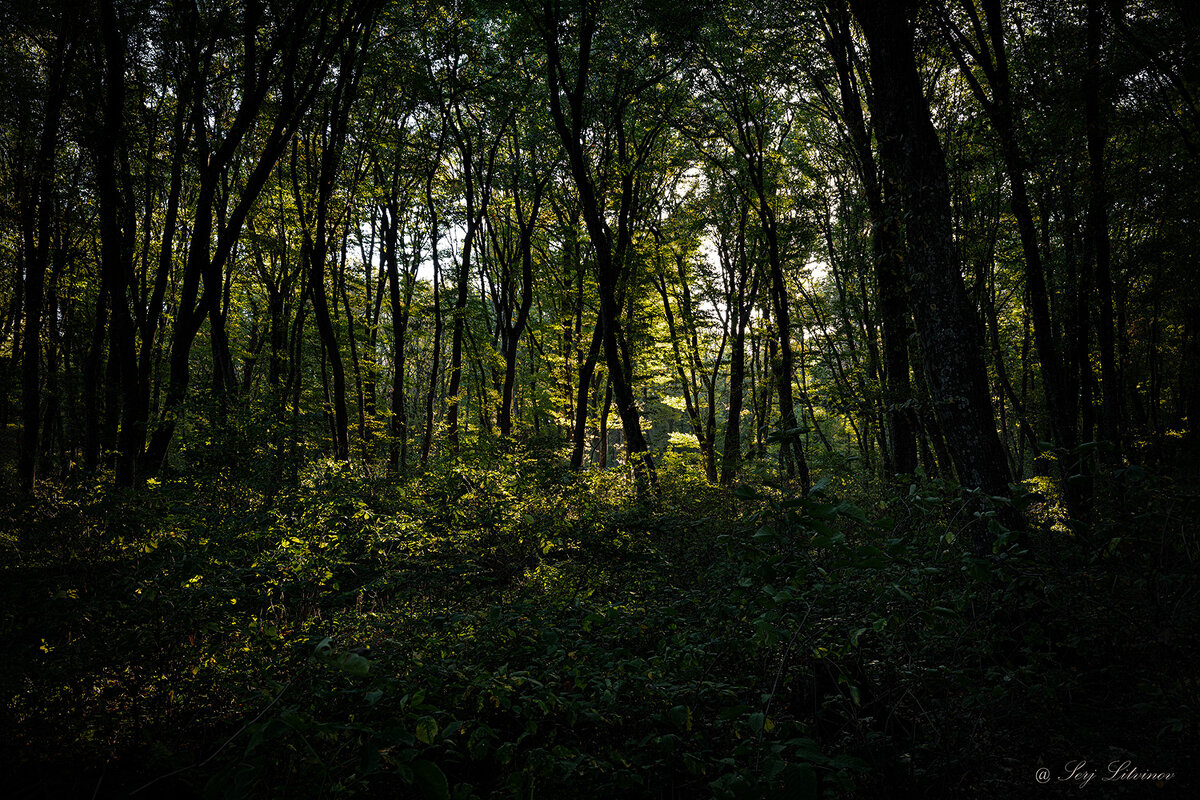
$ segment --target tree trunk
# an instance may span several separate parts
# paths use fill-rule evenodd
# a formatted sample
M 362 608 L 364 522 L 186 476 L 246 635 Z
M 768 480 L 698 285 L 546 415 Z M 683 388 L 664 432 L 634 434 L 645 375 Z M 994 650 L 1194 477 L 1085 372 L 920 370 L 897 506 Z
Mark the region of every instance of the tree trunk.
M 436 161 L 427 177 L 425 189 L 427 205 L 430 216 L 431 241 L 433 269 L 433 300 L 434 330 L 428 392 L 426 397 L 425 422 L 420 461 L 422 467 L 426 466 L 430 454 L 434 423 L 434 402 L 437 392 L 443 323 L 440 299 L 440 286 L 441 274 L 439 248 L 439 220 L 432 192 L 432 187 L 437 166 Z M 440 157 L 441 150 L 440 145 L 438 151 Z
M 618 103 L 612 124 L 617 141 L 621 166 L 621 205 L 615 242 L 589 165 L 585 159 L 585 110 L 589 81 L 588 67 L 597 20 L 595 8 L 581 16 L 579 34 L 579 55 L 574 87 L 562 87 L 559 81 L 563 66 L 559 48 L 557 19 L 552 5 L 545 4 L 544 31 L 548 54 L 547 71 L 551 116 L 568 157 L 569 168 L 579 195 L 581 211 L 595 253 L 599 295 L 598 328 L 618 415 L 622 422 L 627 454 L 639 485 L 657 492 L 657 477 L 654 462 L 641 428 L 640 415 L 628 377 L 630 373 L 619 343 L 620 307 L 616 299 L 617 285 L 624 267 L 623 257 L 630 234 L 628 211 L 634 201 L 634 184 L 624 138 L 625 113 L 629 102 Z M 568 108 L 562 102 L 565 90 Z
M 901 217 L 896 200 L 896 189 L 878 169 L 871 146 L 871 133 L 862 112 L 862 98 L 854 81 L 856 56 L 848 18 L 843 7 L 835 4 L 829 18 L 829 49 L 837 68 L 841 110 L 855 154 L 855 163 L 866 196 L 871 224 L 871 241 L 883 353 L 883 395 L 888 434 L 886 467 L 901 475 L 914 474 L 917 464 L 917 423 L 915 419 L 909 375 L 907 303 L 903 273 Z
M 588 397 L 592 378 L 600 350 L 602 337 L 601 322 L 597 320 L 590 343 L 588 352 L 580 366 L 577 383 L 577 394 L 574 405 L 575 414 L 574 418 L 572 442 L 571 467 L 577 471 L 582 468 L 587 436 L 587 421 L 589 416 Z
M 913 50 L 913 26 L 903 6 L 886 0 L 851 0 L 851 7 L 862 26 L 869 48 L 880 152 L 885 172 L 895 177 L 905 207 L 908 274 L 913 296 L 913 310 L 922 346 L 924 363 L 939 425 L 946 438 L 962 486 L 991 495 L 1008 495 L 1009 472 L 1004 451 L 996 432 L 983 356 L 984 348 L 982 328 L 974 308 L 969 303 L 959 266 L 953 236 L 945 159 L 923 90 Z M 990 536 L 981 524 L 975 529 L 976 547 L 987 548 Z
M 41 388 L 41 336 L 45 275 L 50 252 L 52 190 L 55 168 L 55 159 L 63 105 L 67 90 L 64 74 L 73 55 L 66 33 L 69 23 L 64 10 L 62 23 L 56 37 L 53 57 L 50 63 L 46 100 L 32 185 L 25 214 L 23 244 L 26 269 L 24 288 L 25 308 L 22 335 L 22 425 L 18 461 L 18 481 L 23 492 L 32 492 L 36 482 L 42 401 Z
M 1116 448 L 1112 461 L 1118 460 L 1121 446 L 1121 391 L 1115 352 L 1113 288 L 1111 261 L 1111 245 L 1109 235 L 1105 153 L 1107 137 L 1101 93 L 1102 59 L 1101 45 L 1104 32 L 1104 9 L 1100 0 L 1087 0 L 1087 69 L 1084 76 L 1085 120 L 1089 169 L 1087 226 L 1094 264 L 1094 275 L 1099 303 L 1097 326 L 1101 380 L 1100 436 Z

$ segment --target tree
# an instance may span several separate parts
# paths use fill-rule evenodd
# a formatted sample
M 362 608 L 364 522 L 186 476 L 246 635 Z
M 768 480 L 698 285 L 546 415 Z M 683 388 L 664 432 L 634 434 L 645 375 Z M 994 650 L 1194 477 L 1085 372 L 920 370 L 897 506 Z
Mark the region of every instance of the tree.
M 32 153 L 32 168 L 19 189 L 18 202 L 22 219 L 20 262 L 22 268 L 23 325 L 21 341 L 21 403 L 22 425 L 17 472 L 21 489 L 26 492 L 32 492 L 36 481 L 42 413 L 41 371 L 43 314 L 47 265 L 50 257 L 56 164 L 64 106 L 69 88 L 67 74 L 75 57 L 76 43 L 68 9 L 59 9 L 58 20 L 50 20 L 55 29 L 46 48 L 46 83 L 40 118 L 36 121 L 37 143 Z
M 375 3 L 354 4 L 344 9 L 314 7 L 313 3 L 301 1 L 282 7 L 268 17 L 258 2 L 249 3 L 240 17 L 240 51 L 232 46 L 238 39 L 228 30 L 232 9 L 225 9 L 213 19 L 200 19 L 195 8 L 184 15 L 182 47 L 188 56 L 188 90 L 180 93 L 191 105 L 193 140 L 176 145 L 194 152 L 198 183 L 170 359 L 170 378 L 162 421 L 148 447 L 147 460 L 153 464 L 163 463 L 176 426 L 175 415 L 185 399 L 191 375 L 191 346 L 207 318 L 213 352 L 213 389 L 219 397 L 234 391 L 237 383 L 225 328 L 224 276 L 246 219 L 313 102 L 343 44 L 366 28 Z M 226 74 L 220 82 L 212 81 L 218 45 L 231 48 L 219 55 L 235 59 L 241 66 L 240 83 L 234 87 Z M 221 188 L 228 184 L 232 169 L 241 172 L 245 163 L 252 165 L 232 207 L 217 207 Z M 207 114 L 208 107 L 224 106 L 226 100 L 212 95 L 220 87 L 229 92 L 228 101 L 234 107 L 230 118 Z M 259 25 L 265 25 L 270 33 L 264 46 L 260 45 Z M 212 36 L 199 30 L 206 23 L 212 27 Z M 261 124 L 257 138 L 249 136 Z
M 967 298 L 952 233 L 945 159 L 930 114 L 915 60 L 911 6 L 878 0 L 851 0 L 851 8 L 867 39 L 873 88 L 873 113 L 885 172 L 890 172 L 902 196 L 905 213 L 906 260 L 914 314 L 937 418 L 947 441 L 961 485 L 995 496 L 1008 494 L 1009 473 L 1004 451 L 996 432 L 983 359 L 983 337 L 978 318 Z M 977 529 L 977 546 L 984 546 L 986 533 Z
M 871 128 L 863 110 L 871 91 L 869 77 L 853 37 L 847 7 L 839 2 L 826 6 L 822 19 L 825 31 L 825 42 L 836 74 L 836 94 L 814 75 L 813 83 L 842 128 L 853 157 L 849 160 L 863 188 L 871 222 L 871 243 L 883 353 L 883 396 L 886 407 L 889 446 L 884 455 L 885 465 L 900 474 L 912 474 L 917 466 L 916 422 L 913 418 L 913 400 L 909 374 L 908 329 L 909 312 L 903 272 L 901 218 L 897 200 L 897 187 L 887 184 L 888 176 L 879 168 L 872 145 Z
M 776 333 L 771 363 L 780 414 L 778 434 L 780 460 L 787 478 L 797 477 L 806 492 L 811 483 L 807 463 L 799 437 L 801 426 L 795 411 L 794 390 L 795 373 L 789 288 L 785 276 L 784 235 L 779 217 L 789 202 L 784 189 L 783 151 L 796 120 L 786 104 L 787 80 L 770 64 L 784 44 L 773 42 L 774 47 L 751 43 L 761 28 L 744 26 L 749 10 L 740 8 L 741 19 L 734 20 L 730 11 L 721 21 L 721 26 L 707 38 L 696 80 L 707 105 L 697 109 L 691 137 L 708 159 L 728 175 L 731 185 L 743 192 L 758 221 L 765 247 L 766 281 Z
M 639 173 L 666 121 L 647 107 L 641 96 L 672 72 L 643 50 L 649 73 L 633 73 L 631 55 L 616 47 L 617 34 L 608 28 L 619 17 L 616 7 L 584 1 L 577 13 L 568 18 L 558 3 L 547 1 L 542 5 L 540 23 L 547 54 L 547 78 L 551 115 L 564 148 L 595 258 L 599 301 L 597 329 L 629 455 L 640 484 L 657 485 L 654 461 L 643 433 L 631 383 L 632 371 L 622 340 L 618 295 L 622 278 L 626 276 L 639 200 Z M 639 31 L 623 40 L 629 45 L 648 32 Z M 572 43 L 571 63 L 564 54 L 564 42 Z M 610 212 L 616 220 L 615 231 L 609 223 Z

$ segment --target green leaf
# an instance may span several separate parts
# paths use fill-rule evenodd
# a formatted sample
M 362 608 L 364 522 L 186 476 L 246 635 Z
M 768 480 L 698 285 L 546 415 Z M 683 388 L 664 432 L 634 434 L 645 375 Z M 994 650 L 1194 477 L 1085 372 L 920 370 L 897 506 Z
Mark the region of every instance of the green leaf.
M 414 783 L 426 798 L 433 800 L 450 800 L 449 784 L 446 777 L 442 771 L 436 764 L 424 759 L 416 759 L 410 765 L 413 775 Z
M 427 716 L 419 720 L 417 724 L 415 733 L 418 740 L 425 744 L 432 744 L 435 740 L 439 731 L 439 726 L 434 718 Z
M 677 705 L 668 710 L 668 718 L 675 727 L 685 730 L 688 726 L 689 712 L 686 706 L 681 705 Z
M 842 502 L 837 507 L 837 511 L 842 515 L 864 525 L 870 525 L 869 520 L 862 508 L 854 504 L 847 502 Z
M 773 527 L 767 526 L 762 526 L 753 534 L 753 539 L 758 540 L 768 540 L 776 538 L 777 534 Z
M 341 659 L 339 665 L 344 672 L 355 677 L 366 677 L 369 672 L 370 664 L 366 658 L 356 653 L 346 653 Z
M 782 784 L 780 793 L 776 796 L 789 798 L 789 800 L 815 800 L 819 797 L 817 777 L 816 772 L 810 764 L 789 764 L 782 774 Z

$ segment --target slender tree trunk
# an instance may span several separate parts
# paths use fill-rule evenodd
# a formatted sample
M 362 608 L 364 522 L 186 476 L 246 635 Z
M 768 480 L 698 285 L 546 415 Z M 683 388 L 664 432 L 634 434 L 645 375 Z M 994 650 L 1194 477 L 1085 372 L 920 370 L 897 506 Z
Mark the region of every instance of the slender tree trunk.
M 1088 179 L 1088 233 L 1094 260 L 1094 274 L 1099 303 L 1097 325 L 1101 379 L 1101 437 L 1112 443 L 1116 449 L 1114 460 L 1119 459 L 1122 438 L 1120 401 L 1121 393 L 1115 350 L 1113 288 L 1109 231 L 1105 152 L 1107 136 L 1101 92 L 1102 60 L 1102 41 L 1105 26 L 1104 9 L 1101 0 L 1087 0 L 1087 65 L 1084 77 L 1085 121 L 1089 168 Z
M 519 344 L 527 326 L 533 299 L 533 236 L 537 223 L 545 181 L 536 186 L 527 222 L 522 215 L 522 204 L 518 187 L 514 187 L 516 223 L 519 228 L 519 256 L 521 260 L 521 294 L 515 320 L 510 324 L 501 321 L 502 338 L 501 349 L 504 362 L 504 374 L 498 420 L 501 436 L 511 436 L 517 360 L 519 355 Z
M 560 86 L 562 67 L 555 10 L 548 2 L 545 7 L 544 34 L 548 52 L 547 73 L 552 118 L 567 155 L 571 174 L 579 194 L 580 208 L 595 253 L 599 295 L 598 324 L 602 349 L 613 389 L 613 396 L 624 434 L 627 455 L 640 486 L 657 492 L 657 475 L 652 455 L 641 428 L 640 415 L 629 379 L 630 372 L 620 345 L 620 307 L 616 298 L 617 285 L 624 267 L 623 258 L 630 232 L 628 210 L 634 201 L 633 175 L 627 171 L 622 175 L 621 211 L 615 238 L 610 228 L 589 166 L 585 159 L 585 102 L 588 90 L 589 62 L 597 20 L 595 8 L 583 14 L 579 31 L 579 57 L 574 87 Z M 624 130 L 627 102 L 618 107 L 613 125 L 622 161 L 626 161 Z M 568 108 L 564 108 L 562 95 L 565 90 Z M 623 163 L 622 169 L 632 169 Z
M 779 414 L 780 457 L 786 476 L 799 478 L 802 490 L 807 493 L 811 485 L 807 462 L 796 430 L 801 426 L 795 412 L 793 387 L 794 369 L 794 358 L 791 340 L 789 298 L 784 278 L 775 219 L 764 195 L 760 193 L 759 211 L 767 244 L 771 299 L 775 318 L 778 350 L 776 356 L 770 360 L 778 396 Z
M 598 424 L 598 449 L 599 453 L 597 465 L 599 469 L 606 469 L 608 465 L 608 458 L 610 449 L 608 424 L 613 395 L 611 378 L 606 376 L 604 380 L 604 391 L 596 394 L 599 405 Z
M 100 398 L 100 377 L 104 360 L 104 335 L 107 328 L 108 306 L 108 296 L 107 287 L 102 276 L 100 285 L 92 336 L 84 366 L 83 381 L 83 403 L 85 432 L 84 439 L 83 460 L 85 472 L 92 473 L 98 467 L 100 460 L 102 419 L 103 415 Z
M 325 283 L 325 261 L 327 253 L 321 221 L 318 225 L 316 241 L 311 247 L 306 248 L 309 265 L 309 278 L 310 298 L 313 304 L 314 316 L 333 379 L 332 408 L 334 448 L 334 458 L 339 461 L 345 461 L 349 455 L 348 426 L 345 369 L 332 323 L 327 298 L 327 289 Z
M 404 388 L 406 365 L 406 341 L 414 281 L 410 280 L 406 270 L 404 291 L 402 295 L 399 261 L 399 203 L 393 199 L 385 207 L 381 216 L 383 235 L 382 257 L 387 274 L 393 338 L 393 371 L 391 391 L 391 406 L 390 429 L 392 441 L 389 447 L 389 468 L 391 472 L 403 474 L 407 469 L 408 420 Z
M 36 482 L 42 402 L 41 383 L 41 339 L 45 276 L 50 252 L 52 195 L 56 155 L 63 104 L 67 90 L 64 75 L 74 52 L 65 34 L 69 23 L 64 9 L 62 24 L 57 34 L 51 62 L 39 144 L 34 169 L 33 185 L 29 197 L 23 245 L 26 270 L 24 285 L 25 308 L 22 335 L 22 425 L 18 461 L 18 481 L 23 492 L 32 492 Z
M 577 471 L 582 468 L 587 436 L 587 422 L 589 414 L 588 397 L 592 378 L 600 350 L 602 337 L 601 322 L 597 320 L 590 343 L 588 352 L 580 365 L 577 383 L 577 395 L 574 406 L 575 411 L 572 442 L 571 467 Z
M 420 462 L 422 467 L 426 466 L 430 454 L 434 423 L 434 403 L 437 392 L 443 323 L 440 298 L 440 281 L 441 277 L 439 246 L 439 220 L 432 192 L 432 187 L 436 168 L 436 164 L 427 176 L 425 191 L 430 220 L 431 238 L 431 250 L 433 265 L 433 297 L 434 331 L 429 381 L 429 389 L 426 400 L 424 433 L 421 450 Z
M 745 287 L 745 275 L 739 284 L 736 308 L 731 310 L 734 326 L 733 344 L 730 355 L 728 414 L 723 445 L 720 481 L 722 485 L 731 485 L 736 478 L 741 459 L 741 420 L 744 398 L 745 370 L 745 340 L 751 312 L 757 292 L 757 279 L 747 298 Z
M 134 483 L 137 463 L 145 435 L 145 413 L 142 409 L 134 321 L 130 312 L 130 279 L 132 275 L 132 255 L 127 246 L 133 243 L 133 231 L 122 227 L 122 217 L 132 226 L 132 215 L 125 214 L 116 172 L 124 135 L 125 74 L 125 40 L 118 28 L 116 12 L 111 0 L 100 3 L 100 23 L 106 63 L 103 93 L 105 100 L 103 131 L 96 152 L 102 255 L 102 264 L 111 301 L 112 319 L 110 326 L 110 359 L 118 359 L 120 381 L 121 426 L 116 461 L 116 484 L 129 487 Z
M 741 460 L 741 419 L 744 403 L 746 374 L 745 356 L 746 334 L 758 292 L 758 277 L 749 260 L 745 236 L 747 213 L 743 205 L 732 252 L 722 253 L 728 264 L 727 273 L 734 273 L 733 279 L 736 283 L 736 296 L 731 299 L 729 314 L 733 340 L 730 357 L 728 400 L 728 412 L 722 454 L 720 481 L 722 485 L 731 485 L 737 476 Z

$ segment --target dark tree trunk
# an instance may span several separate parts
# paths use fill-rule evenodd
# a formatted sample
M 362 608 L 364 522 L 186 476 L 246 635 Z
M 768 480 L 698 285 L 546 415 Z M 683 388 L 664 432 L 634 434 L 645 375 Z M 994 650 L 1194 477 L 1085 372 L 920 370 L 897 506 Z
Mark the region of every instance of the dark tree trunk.
M 780 459 L 786 476 L 798 478 L 804 493 L 809 490 L 811 483 L 807 464 L 797 431 L 800 426 L 795 411 L 793 384 L 794 372 L 794 356 L 792 347 L 789 299 L 783 273 L 776 226 L 773 213 L 766 203 L 766 198 L 760 195 L 759 210 L 767 243 L 771 299 L 776 323 L 778 350 L 771 363 L 779 407 Z
M 548 53 L 547 72 L 551 115 L 567 155 L 570 172 L 579 194 L 580 208 L 595 253 L 599 295 L 598 328 L 618 415 L 622 422 L 627 454 L 640 488 L 644 486 L 657 492 L 657 477 L 653 458 L 641 428 L 640 415 L 629 378 L 631 373 L 620 346 L 620 305 L 617 301 L 617 286 L 625 266 L 624 257 L 631 235 L 630 211 L 635 201 L 633 171 L 645 154 L 628 154 L 624 135 L 625 115 L 630 97 L 616 106 L 613 126 L 622 170 L 618 227 L 615 233 L 611 230 L 585 154 L 585 109 L 588 105 L 589 63 L 597 21 L 597 9 L 585 10 L 580 19 L 578 56 L 573 86 L 563 86 L 559 80 L 565 75 L 558 40 L 558 23 L 553 5 L 544 5 L 543 30 Z
M 503 129 L 497 133 L 487 152 L 482 173 L 477 177 L 473 144 L 471 133 L 462 129 L 462 123 L 456 108 L 454 114 L 448 114 L 456 140 L 462 165 L 462 173 L 465 191 L 466 223 L 458 265 L 451 344 L 447 409 L 447 441 L 451 452 L 457 452 L 459 447 L 460 392 L 462 388 L 462 363 L 471 271 L 471 263 L 476 237 L 480 234 L 488 208 L 496 155 L 503 136 Z
M 521 290 L 515 319 L 509 321 L 510 313 L 497 322 L 501 331 L 501 353 L 504 363 L 504 374 L 497 420 L 501 435 L 506 437 L 512 435 L 512 424 L 517 361 L 519 354 L 519 344 L 527 326 L 533 300 L 533 240 L 546 183 L 544 179 L 535 186 L 527 220 L 523 215 L 520 187 L 514 183 L 513 189 L 516 221 L 519 231 L 518 251 L 521 262 Z M 510 282 L 500 289 L 507 295 L 511 294 L 512 288 Z M 506 296 L 505 305 L 511 310 L 512 299 Z
M 975 77 L 964 51 L 967 36 L 944 18 L 943 26 L 947 31 L 956 57 L 975 95 L 987 114 L 997 135 L 1010 190 L 1009 199 L 1024 255 L 1027 296 L 1053 442 L 1070 453 L 1078 444 L 1073 397 L 1067 382 L 1059 342 L 1052 319 L 1045 271 L 1027 187 L 1025 161 L 1018 139 L 1005 40 L 1000 0 L 984 0 L 987 37 L 983 36 L 984 26 L 970 3 L 964 6 L 978 35 L 975 44 L 969 47 L 991 90 L 990 95 Z M 1064 493 L 1068 508 L 1075 517 L 1082 512 L 1082 499 L 1076 482 L 1068 480 L 1076 469 L 1068 457 L 1061 462 Z
M 605 470 L 608 466 L 608 457 L 610 448 L 609 441 L 608 422 L 613 396 L 611 379 L 606 377 L 604 383 L 604 391 L 597 394 L 599 404 L 598 425 L 598 448 L 599 454 L 597 464 L 598 468 Z
M 426 398 L 425 421 L 420 460 L 422 468 L 426 465 L 430 454 L 434 423 L 434 404 L 437 390 L 441 352 L 441 341 L 443 330 L 443 320 L 440 299 L 440 285 L 441 275 L 439 245 L 439 221 L 432 188 L 436 170 L 436 162 L 426 177 L 425 193 L 430 219 L 431 251 L 433 266 L 433 300 L 434 330 L 428 392 Z
M 92 336 L 84 366 L 83 379 L 83 407 L 85 432 L 84 436 L 83 461 L 85 472 L 92 473 L 99 465 L 101 449 L 102 410 L 100 399 L 100 377 L 104 360 L 104 335 L 107 327 L 108 307 L 108 295 L 106 285 L 102 276 L 100 285 Z
M 746 214 L 744 209 L 740 219 L 733 251 L 724 253 L 723 257 L 729 262 L 729 271 L 735 272 L 736 292 L 730 307 L 730 323 L 733 327 L 733 341 L 730 358 L 728 414 L 723 445 L 720 479 L 721 485 L 731 485 L 736 478 L 741 460 L 741 419 L 744 402 L 745 371 L 745 339 L 753 308 L 757 299 L 759 283 L 758 276 L 749 260 L 745 236 Z
M 256 5 L 244 18 L 245 61 L 240 98 L 225 138 L 213 149 L 208 144 L 204 86 L 209 77 L 199 63 L 190 65 L 191 96 L 193 140 L 178 143 L 196 156 L 200 178 L 171 351 L 169 379 L 161 423 L 151 439 L 146 458 L 147 463 L 163 465 L 177 423 L 176 419 L 189 387 L 191 348 L 207 316 L 210 322 L 214 361 L 214 386 L 223 392 L 237 387 L 224 326 L 225 271 L 246 220 L 295 131 L 313 103 L 335 57 L 348 41 L 362 35 L 376 8 L 367 2 L 340 14 L 301 3 L 276 23 L 275 34 L 265 45 L 258 44 L 260 10 Z M 256 152 L 247 155 L 242 146 L 274 89 L 281 90 L 278 109 Z M 217 194 L 235 162 L 251 165 L 237 202 L 227 214 Z M 195 9 L 181 15 L 181 25 L 196 37 L 198 23 Z M 277 86 L 265 80 L 268 75 L 287 75 Z M 299 35 L 309 29 L 311 36 Z
M 130 311 L 130 281 L 133 271 L 129 246 L 133 243 L 132 219 L 123 205 L 117 174 L 119 151 L 124 139 L 125 69 L 125 44 L 111 0 L 100 3 L 100 23 L 106 61 L 103 94 L 105 99 L 104 122 L 96 153 L 102 265 L 111 305 L 110 344 L 109 358 L 117 361 L 120 384 L 118 401 L 122 410 L 115 474 L 117 486 L 133 486 L 144 435 L 145 413 L 142 409 L 134 321 Z
M 600 350 L 602 337 L 601 324 L 598 320 L 594 329 L 588 352 L 580 366 L 577 382 L 577 395 L 575 399 L 572 442 L 571 467 L 577 471 L 582 468 L 587 436 L 587 422 L 589 414 L 588 397 L 592 378 Z
M 913 308 L 935 412 L 962 485 L 992 495 L 1008 495 L 1010 478 L 1005 453 L 996 432 L 983 355 L 984 345 L 981 323 L 968 298 L 959 267 L 953 235 L 945 159 L 923 90 L 913 50 L 913 26 L 903 5 L 885 0 L 851 0 L 851 6 L 862 27 L 868 44 L 873 84 L 874 116 L 877 121 L 880 152 L 885 171 L 895 178 L 905 208 L 908 275 L 913 297 Z M 986 547 L 988 534 L 983 526 L 976 526 L 976 546 Z
M 318 231 L 313 244 L 305 248 L 305 254 L 309 262 L 309 286 L 316 324 L 332 374 L 333 384 L 332 404 L 334 449 L 335 460 L 343 461 L 348 458 L 349 452 L 345 373 L 344 366 L 330 314 L 325 283 L 325 262 L 328 252 L 323 229 L 325 222 L 319 214 Z
M 41 383 L 41 339 L 45 276 L 50 254 L 52 189 L 54 183 L 55 159 L 63 106 L 67 89 L 64 76 L 73 54 L 66 32 L 70 23 L 64 10 L 62 23 L 56 37 L 53 56 L 49 66 L 49 76 L 38 150 L 33 168 L 34 174 L 27 206 L 23 211 L 26 218 L 23 233 L 23 257 L 26 269 L 23 291 L 25 300 L 24 326 L 21 332 L 22 370 L 22 426 L 18 459 L 18 481 L 23 492 L 32 492 L 36 482 L 42 402 Z
M 862 112 L 862 95 L 855 81 L 857 60 L 846 7 L 834 4 L 829 15 L 829 49 L 837 69 L 840 106 L 855 155 L 854 163 L 864 188 L 871 224 L 871 241 L 883 353 L 883 393 L 889 446 L 886 450 L 886 467 L 901 475 L 914 473 L 917 465 L 917 422 L 914 414 L 909 374 L 908 333 L 908 312 L 902 254 L 903 244 L 896 188 L 888 184 L 887 176 L 880 174 L 871 145 L 871 133 Z
M 1104 9 L 1100 0 L 1087 0 L 1087 69 L 1084 76 L 1085 119 L 1089 171 L 1087 228 L 1094 264 L 1094 276 L 1099 302 L 1097 324 L 1101 385 L 1100 436 L 1114 445 L 1118 459 L 1121 446 L 1121 390 L 1115 354 L 1114 311 L 1105 155 L 1107 136 L 1101 88 L 1102 66 L 1102 41 L 1105 26 Z
M 389 468 L 394 474 L 407 472 L 408 419 L 404 387 L 406 367 L 406 343 L 411 304 L 415 281 L 405 270 L 403 290 L 399 262 L 399 202 L 394 198 L 385 207 L 381 216 L 383 235 L 382 257 L 387 274 L 393 338 L 393 373 L 392 377 L 390 430 L 392 441 L 389 447 Z M 419 262 L 419 249 L 414 256 L 414 262 Z

